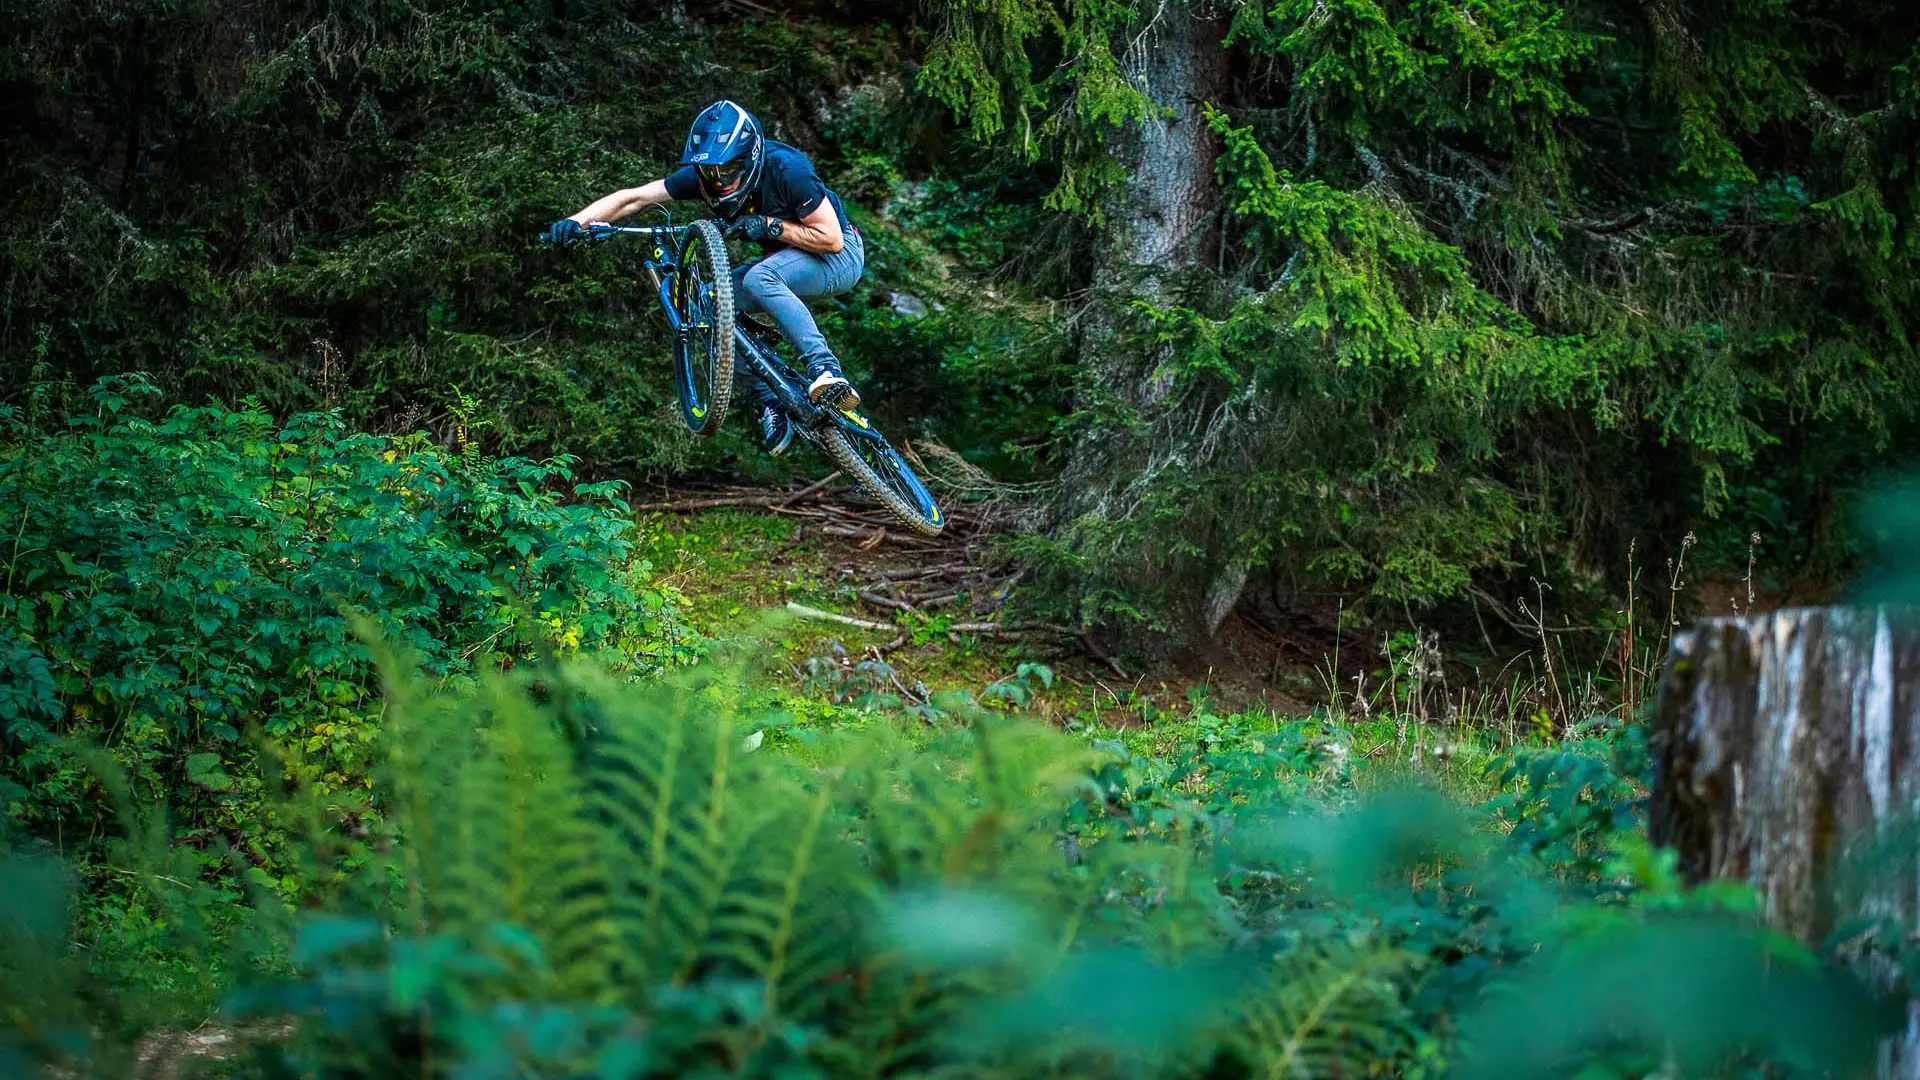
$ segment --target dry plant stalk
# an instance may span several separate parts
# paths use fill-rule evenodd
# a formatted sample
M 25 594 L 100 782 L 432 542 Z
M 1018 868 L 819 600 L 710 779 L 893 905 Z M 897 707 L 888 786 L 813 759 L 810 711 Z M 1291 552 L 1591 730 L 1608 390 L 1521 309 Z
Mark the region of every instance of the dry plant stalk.
M 1625 621 L 1622 631 L 1620 662 L 1622 685 L 1622 720 L 1627 722 L 1638 709 L 1639 691 L 1635 653 L 1635 590 L 1636 578 L 1635 557 L 1637 546 L 1637 536 L 1630 541 L 1627 563 L 1628 570 Z
M 1523 596 L 1518 598 L 1518 604 L 1522 613 L 1531 619 L 1540 645 L 1542 658 L 1546 671 L 1545 680 L 1548 698 L 1542 704 L 1551 703 L 1564 724 L 1571 720 L 1566 695 L 1562 690 L 1554 666 L 1551 641 L 1544 624 L 1544 591 L 1547 587 L 1539 579 L 1533 578 L 1537 593 L 1538 612 L 1529 606 Z
M 1749 534 L 1748 541 L 1747 558 L 1745 575 L 1743 579 L 1746 595 L 1746 606 L 1743 611 L 1736 600 L 1729 600 L 1736 616 L 1743 617 L 1751 613 L 1754 606 L 1753 575 L 1756 549 L 1761 541 L 1761 535 L 1756 531 Z
M 1669 606 L 1667 616 L 1667 633 L 1669 638 L 1678 626 L 1677 617 L 1677 598 L 1685 587 L 1684 574 L 1686 553 L 1696 542 L 1696 534 L 1690 530 L 1683 536 L 1678 561 L 1669 559 Z

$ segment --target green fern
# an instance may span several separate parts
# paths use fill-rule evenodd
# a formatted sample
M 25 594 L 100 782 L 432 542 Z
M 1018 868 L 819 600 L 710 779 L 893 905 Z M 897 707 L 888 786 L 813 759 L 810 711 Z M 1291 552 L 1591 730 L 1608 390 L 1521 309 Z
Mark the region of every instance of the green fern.
M 1277 959 L 1263 992 L 1246 1009 L 1242 1028 L 1228 1038 L 1249 1063 L 1252 1075 L 1267 1080 L 1308 1080 L 1312 1078 L 1380 1075 L 1396 1062 L 1407 1061 L 1422 1037 L 1402 999 L 1402 987 L 1413 957 L 1397 950 L 1380 946 L 1344 948 L 1309 943 Z
M 696 685 L 634 691 L 585 673 L 575 673 L 576 688 L 594 701 L 597 728 L 582 762 L 585 818 L 596 825 L 600 859 L 609 868 L 613 918 L 624 967 L 641 986 L 686 986 L 710 978 L 743 977 L 759 981 L 768 1017 L 816 1018 L 824 1007 L 827 976 L 848 950 L 847 934 L 865 900 L 859 867 L 831 827 L 832 807 L 827 789 L 808 792 L 779 759 L 740 750 L 745 730 Z
M 431 931 L 484 941 L 496 926 L 515 926 L 535 948 L 523 948 L 508 968 L 513 979 L 530 990 L 571 1000 L 606 1001 L 611 994 L 609 890 L 596 834 L 586 816 L 571 753 L 548 712 L 530 701 L 525 680 L 498 676 L 479 679 L 468 693 L 423 693 L 394 676 L 388 664 L 390 707 L 382 782 L 392 798 L 392 817 L 401 835 L 399 867 L 406 883 L 399 906 L 407 920 Z

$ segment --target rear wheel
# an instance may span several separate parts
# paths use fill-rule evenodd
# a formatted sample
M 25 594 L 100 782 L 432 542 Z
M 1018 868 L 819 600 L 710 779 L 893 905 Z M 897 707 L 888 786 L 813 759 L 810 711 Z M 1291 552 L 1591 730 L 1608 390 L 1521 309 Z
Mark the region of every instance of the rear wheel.
M 923 536 L 938 536 L 947 521 L 929 491 L 898 453 L 882 439 L 851 434 L 834 423 L 828 423 L 819 432 L 823 448 L 858 485 L 880 500 L 889 512 L 911 530 Z
M 674 345 L 674 371 L 683 422 L 693 434 L 707 436 L 718 430 L 731 399 L 734 383 L 734 303 L 731 273 L 723 237 L 713 221 L 699 219 L 686 231 L 678 255 L 678 267 L 672 287 L 673 306 L 684 328 Z

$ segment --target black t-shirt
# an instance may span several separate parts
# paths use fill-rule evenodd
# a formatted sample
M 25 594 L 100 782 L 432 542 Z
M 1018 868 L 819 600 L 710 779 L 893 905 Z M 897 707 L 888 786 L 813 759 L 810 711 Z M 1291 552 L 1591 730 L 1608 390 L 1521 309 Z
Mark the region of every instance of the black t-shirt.
M 815 211 L 823 199 L 831 202 L 843 233 L 851 231 L 852 226 L 838 195 L 826 186 L 805 154 L 785 143 L 769 139 L 765 143 L 764 160 L 756 192 L 747 200 L 743 213 L 764 215 L 797 222 Z M 694 166 L 683 166 L 669 174 L 664 181 L 668 195 L 676 200 L 705 200 Z M 776 240 L 769 240 L 768 246 L 787 246 Z

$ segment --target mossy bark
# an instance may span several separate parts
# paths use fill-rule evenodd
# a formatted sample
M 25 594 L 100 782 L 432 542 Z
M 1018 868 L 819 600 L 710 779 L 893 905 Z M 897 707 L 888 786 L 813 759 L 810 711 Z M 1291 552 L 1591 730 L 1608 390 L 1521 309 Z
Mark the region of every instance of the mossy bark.
M 1677 851 L 1683 872 L 1693 880 L 1724 878 L 1748 881 L 1758 890 L 1769 922 L 1809 943 L 1821 943 L 1865 916 L 1891 918 L 1909 934 L 1920 928 L 1920 877 L 1915 876 L 1912 813 L 1920 798 L 1920 619 L 1915 613 L 1873 608 L 1812 608 L 1706 620 L 1673 638 L 1659 693 L 1653 746 L 1657 768 L 1650 815 L 1650 838 Z M 1920 1011 L 1910 1006 L 1907 1036 L 1882 1048 L 1881 1077 L 1920 1078 Z M 1870 977 L 1890 989 L 1904 980 L 1885 954 L 1854 958 Z M 1848 952 L 1858 941 L 1839 941 Z
M 1181 274 L 1212 264 L 1218 255 L 1220 202 L 1214 172 L 1221 145 L 1205 119 L 1205 105 L 1218 103 L 1227 86 L 1228 60 L 1222 41 L 1225 27 L 1205 18 L 1190 5 L 1170 0 L 1157 7 L 1122 55 L 1121 64 L 1133 85 L 1151 101 L 1157 113 L 1147 120 L 1130 122 L 1108 138 L 1107 146 L 1126 172 L 1126 180 L 1109 191 L 1101 206 L 1105 221 L 1095 253 L 1095 298 L 1082 324 L 1080 355 L 1085 369 L 1079 405 L 1086 409 L 1146 415 L 1162 405 L 1172 385 L 1163 351 L 1145 355 L 1121 345 L 1121 325 L 1127 305 L 1136 300 L 1164 306 Z M 1076 444 L 1063 474 L 1062 518 L 1069 521 L 1086 516 L 1105 521 L 1135 491 L 1154 483 L 1152 460 L 1143 472 L 1131 458 L 1138 450 L 1123 428 L 1104 424 Z

